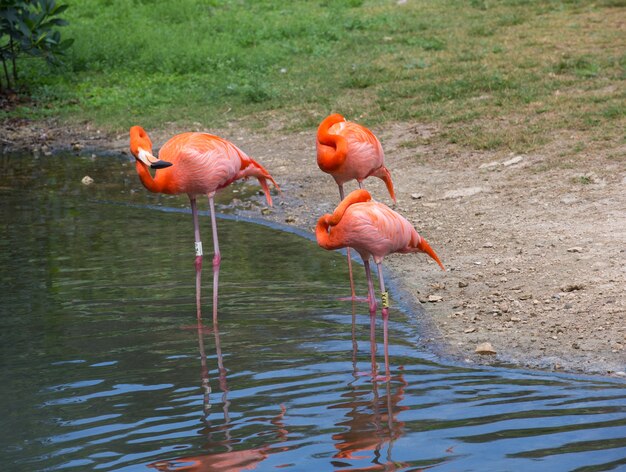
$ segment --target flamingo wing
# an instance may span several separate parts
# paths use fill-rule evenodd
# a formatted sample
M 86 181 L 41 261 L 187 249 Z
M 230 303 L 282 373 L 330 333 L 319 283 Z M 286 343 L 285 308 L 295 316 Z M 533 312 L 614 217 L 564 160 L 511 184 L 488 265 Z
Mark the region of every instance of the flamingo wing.
M 394 252 L 399 252 L 408 246 L 414 229 L 402 216 L 382 204 L 375 202 L 367 202 L 353 205 L 349 208 L 350 216 L 350 230 L 346 235 L 349 240 L 348 245 L 365 254 L 371 254 L 376 262 L 380 262 L 384 256 Z
M 186 193 L 190 195 L 207 194 L 223 188 L 235 180 L 242 164 L 242 151 L 232 144 L 216 136 L 205 133 L 184 133 L 171 138 L 160 150 L 159 157 L 173 163 L 173 166 L 162 170 L 162 176 L 170 180 L 169 193 Z
M 356 123 L 350 122 L 340 122 L 332 126 L 328 132 L 340 135 L 347 141 L 347 156 L 342 168 L 332 175 L 342 183 L 354 179 L 362 181 L 381 167 L 384 162 L 384 153 L 381 144 L 374 134 L 368 129 Z

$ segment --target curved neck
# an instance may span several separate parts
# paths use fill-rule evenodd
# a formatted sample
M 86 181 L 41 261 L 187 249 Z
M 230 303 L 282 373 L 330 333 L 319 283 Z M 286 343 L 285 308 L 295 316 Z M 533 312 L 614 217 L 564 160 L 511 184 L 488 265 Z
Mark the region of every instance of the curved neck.
M 328 131 L 334 124 L 346 121 L 341 115 L 333 114 L 324 119 L 318 128 L 317 136 L 318 146 L 317 160 L 320 168 L 324 171 L 331 171 L 336 169 L 342 165 L 346 158 L 347 154 L 347 141 L 341 136 L 336 134 L 332 134 Z
M 329 214 L 324 216 L 320 217 L 317 223 L 315 231 L 316 239 L 319 246 L 325 249 L 335 249 L 331 242 L 330 237 L 329 229 L 330 225 L 328 219 Z
M 162 191 L 162 185 L 153 178 L 149 170 L 147 165 L 137 160 L 136 163 L 136 169 L 140 179 L 145 188 L 152 192 L 158 193 Z
M 340 247 L 343 247 L 341 243 L 333 241 L 330 232 L 331 227 L 339 224 L 349 206 L 356 203 L 366 202 L 371 200 L 371 196 L 367 190 L 360 189 L 352 192 L 341 202 L 332 214 L 326 214 L 319 219 L 316 228 L 316 238 L 320 246 L 326 249 L 336 249 Z

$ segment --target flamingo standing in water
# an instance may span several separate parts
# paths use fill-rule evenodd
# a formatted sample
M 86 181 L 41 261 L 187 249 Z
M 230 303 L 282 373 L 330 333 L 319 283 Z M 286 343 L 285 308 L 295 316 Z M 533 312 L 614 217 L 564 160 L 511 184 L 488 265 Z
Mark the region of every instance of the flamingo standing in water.
M 368 285 L 371 337 L 373 337 L 377 306 L 370 269 L 369 260 L 371 256 L 377 265 L 382 301 L 382 309 L 386 379 L 389 380 L 388 337 L 388 296 L 385 287 L 381 264 L 384 257 L 392 253 L 406 253 L 423 252 L 435 260 L 444 271 L 445 269 L 435 252 L 406 219 L 385 205 L 371 200 L 371 195 L 364 188 L 352 192 L 342 201 L 332 214 L 326 214 L 319 218 L 316 228 L 316 238 L 319 245 L 326 249 L 333 250 L 346 247 L 353 247 L 363 259 Z
M 207 195 L 209 200 L 214 248 L 213 269 L 213 319 L 217 321 L 218 281 L 221 258 L 218 240 L 214 202 L 215 193 L 236 180 L 248 177 L 256 177 L 263 188 L 268 204 L 273 205 L 268 185 L 268 179 L 278 190 L 278 185 L 265 168 L 227 140 L 207 133 L 189 132 L 176 135 L 165 143 L 159 153 L 159 159 L 152 154 L 152 142 L 143 127 L 133 125 L 130 129 L 130 149 L 136 160 L 136 170 L 143 185 L 151 192 L 170 194 L 187 194 L 190 200 L 194 226 L 195 250 L 197 317 L 201 318 L 200 303 L 200 283 L 203 254 L 199 228 L 196 197 L 200 195 Z M 154 178 L 150 172 L 150 168 L 157 169 Z
M 317 151 L 317 162 L 320 169 L 334 177 L 339 189 L 340 199 L 344 200 L 344 193 L 343 184 L 352 180 L 357 180 L 359 188 L 363 188 L 361 182 L 371 175 L 380 178 L 385 184 L 394 203 L 396 202 L 394 190 L 389 170 L 384 165 L 384 154 L 381 143 L 369 129 L 356 123 L 348 121 L 340 114 L 331 114 L 322 121 L 318 128 L 316 145 Z M 352 270 L 350 251 L 348 246 L 347 253 L 352 299 L 356 299 Z

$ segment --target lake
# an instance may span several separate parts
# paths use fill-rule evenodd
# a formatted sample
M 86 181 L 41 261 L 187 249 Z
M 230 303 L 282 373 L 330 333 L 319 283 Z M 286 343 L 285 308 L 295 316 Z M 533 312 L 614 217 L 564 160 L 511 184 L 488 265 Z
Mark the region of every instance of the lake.
M 392 300 L 390 331 L 391 382 L 371 382 L 368 304 L 339 301 L 349 290 L 345 256 L 320 249 L 314 241 L 279 229 L 223 217 L 218 222 L 221 252 L 219 327 L 211 323 L 210 219 L 203 213 L 200 226 L 206 251 L 203 278 L 204 323 L 196 322 L 193 229 L 187 198 L 152 195 L 142 188 L 127 157 L 106 157 L 4 155 L 0 180 L 2 235 L 0 239 L 1 406 L 0 459 L 5 471 L 57 470 L 292 470 L 297 471 L 432 470 L 441 471 L 589 471 L 626 470 L 626 382 L 618 379 L 503 368 L 470 366 L 444 360 L 419 348 L 423 334 L 415 312 Z M 245 198 L 257 194 L 254 184 L 237 184 L 216 201 L 223 213 L 230 198 Z M 360 265 L 355 266 L 357 287 L 366 286 Z M 378 326 L 378 362 L 382 363 L 382 327 Z M 96 180 L 91 186 L 80 184 L 86 174 Z

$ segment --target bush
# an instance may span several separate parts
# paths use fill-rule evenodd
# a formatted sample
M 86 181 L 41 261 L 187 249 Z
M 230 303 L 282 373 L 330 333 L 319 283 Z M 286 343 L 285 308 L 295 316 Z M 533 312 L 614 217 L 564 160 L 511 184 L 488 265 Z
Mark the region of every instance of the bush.
M 68 23 L 58 16 L 67 9 L 68 5 L 58 5 L 55 0 L 0 0 L 0 55 L 7 89 L 18 84 L 17 59 L 22 56 L 40 57 L 53 64 L 60 62 L 58 56 L 63 55 L 64 51 L 73 43 L 72 39 L 62 41 L 60 33 L 55 29 Z M 0 91 L 3 86 L 1 77 L 0 79 Z M 11 65 L 12 75 L 8 72 Z

